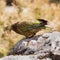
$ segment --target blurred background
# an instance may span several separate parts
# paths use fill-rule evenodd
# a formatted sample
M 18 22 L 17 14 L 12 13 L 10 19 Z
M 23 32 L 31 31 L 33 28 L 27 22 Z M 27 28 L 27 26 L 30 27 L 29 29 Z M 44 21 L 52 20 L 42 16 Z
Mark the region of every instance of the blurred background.
M 0 57 L 5 56 L 7 55 L 10 50 L 14 45 L 15 44 L 20 40 L 25 37 L 25 36 L 18 34 L 15 32 L 11 30 L 10 32 L 10 29 L 11 25 L 17 22 L 21 22 L 20 23 L 24 21 L 26 21 L 28 23 L 37 23 L 39 22 L 35 19 L 44 19 L 48 21 L 49 22 L 47 26 L 50 28 L 43 29 L 36 33 L 36 35 L 38 35 L 48 32 L 56 31 L 60 31 L 60 0 L 0 0 Z

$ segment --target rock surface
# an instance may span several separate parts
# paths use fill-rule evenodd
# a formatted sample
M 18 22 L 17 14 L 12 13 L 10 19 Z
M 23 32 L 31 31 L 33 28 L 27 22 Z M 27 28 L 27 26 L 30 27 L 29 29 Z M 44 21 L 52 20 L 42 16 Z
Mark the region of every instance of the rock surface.
M 60 32 L 55 32 L 57 31 L 54 32 L 46 33 L 42 35 L 33 37 L 32 38 L 24 39 L 23 40 L 18 42 L 11 51 L 9 55 L 11 56 L 7 56 L 5 57 L 0 59 L 1 60 L 60 60 Z M 12 56 L 15 54 L 18 54 L 16 56 Z
M 33 55 L 27 56 L 22 56 L 18 55 L 20 56 L 7 56 L 3 58 L 0 59 L 1 60 L 52 60 L 50 58 L 40 59 L 36 56 L 31 56 Z

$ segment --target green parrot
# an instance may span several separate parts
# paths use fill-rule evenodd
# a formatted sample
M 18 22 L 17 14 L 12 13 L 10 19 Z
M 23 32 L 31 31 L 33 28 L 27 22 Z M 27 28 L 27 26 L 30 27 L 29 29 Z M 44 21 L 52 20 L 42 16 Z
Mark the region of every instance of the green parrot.
M 47 25 L 47 21 L 43 19 L 36 19 L 41 23 L 35 23 L 37 24 L 33 23 L 33 24 L 25 22 L 20 23 L 18 22 L 12 25 L 11 28 L 12 30 L 19 34 L 24 35 L 27 39 L 29 37 L 33 37 L 36 33 L 42 29 L 46 28 L 45 24 L 46 25 Z

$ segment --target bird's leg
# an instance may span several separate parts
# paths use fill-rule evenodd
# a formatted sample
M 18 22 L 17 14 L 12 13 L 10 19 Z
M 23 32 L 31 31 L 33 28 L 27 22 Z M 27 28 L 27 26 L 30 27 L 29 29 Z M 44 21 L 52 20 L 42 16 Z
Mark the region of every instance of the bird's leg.
M 36 33 L 32 33 L 34 34 L 28 37 L 25 38 L 30 38 L 34 37 Z

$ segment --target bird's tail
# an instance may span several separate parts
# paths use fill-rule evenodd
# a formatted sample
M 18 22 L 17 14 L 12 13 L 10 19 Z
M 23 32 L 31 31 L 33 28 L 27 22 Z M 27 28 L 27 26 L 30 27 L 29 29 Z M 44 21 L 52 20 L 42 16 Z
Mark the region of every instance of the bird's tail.
M 40 23 L 41 21 L 41 24 L 47 25 L 48 21 L 43 19 L 37 19 Z

